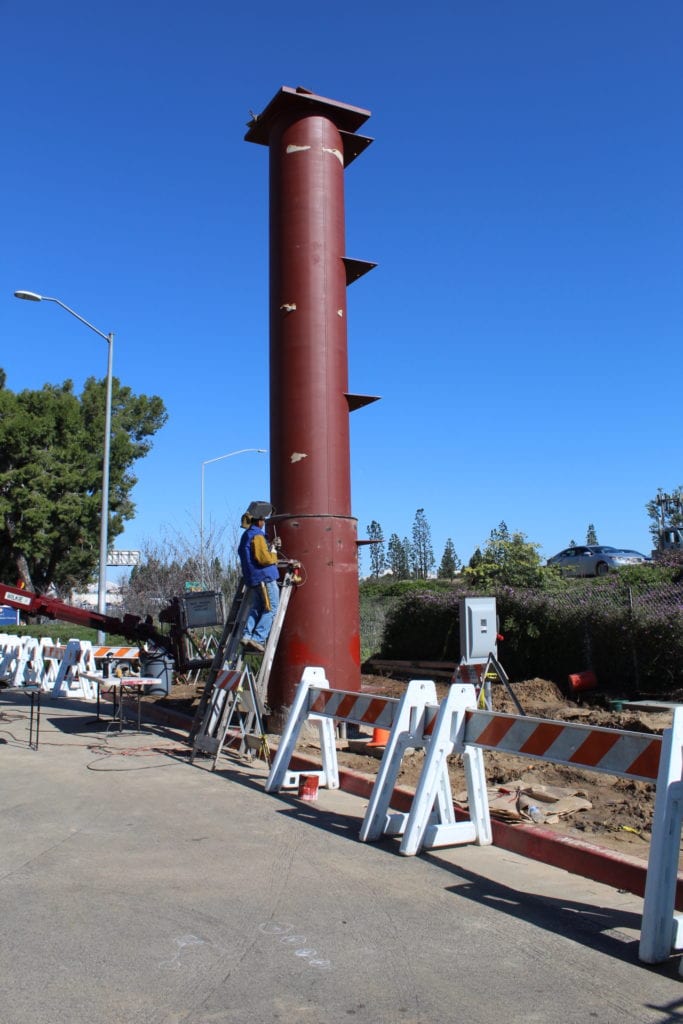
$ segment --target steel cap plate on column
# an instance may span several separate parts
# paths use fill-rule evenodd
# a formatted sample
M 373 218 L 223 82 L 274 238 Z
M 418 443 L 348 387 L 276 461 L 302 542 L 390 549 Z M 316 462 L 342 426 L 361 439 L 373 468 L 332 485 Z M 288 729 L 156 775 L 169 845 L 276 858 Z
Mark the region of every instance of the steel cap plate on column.
M 288 117 L 299 112 L 302 116 L 319 114 L 328 117 L 341 131 L 354 133 L 370 116 L 370 111 L 359 108 L 295 88 L 283 86 L 260 115 L 256 115 L 248 125 L 249 129 L 245 136 L 246 141 L 265 145 L 269 145 L 269 132 L 275 120 L 285 113 Z

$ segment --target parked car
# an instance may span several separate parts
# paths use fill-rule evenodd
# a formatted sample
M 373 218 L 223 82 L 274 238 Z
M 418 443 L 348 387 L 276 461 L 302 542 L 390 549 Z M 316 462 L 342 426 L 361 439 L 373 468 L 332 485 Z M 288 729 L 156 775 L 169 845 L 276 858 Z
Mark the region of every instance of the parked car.
M 602 545 L 577 545 L 564 550 L 547 560 L 547 566 L 557 566 L 569 575 L 582 576 L 604 576 L 610 571 L 628 566 L 649 563 L 653 560 L 650 557 L 633 550 L 616 548 Z

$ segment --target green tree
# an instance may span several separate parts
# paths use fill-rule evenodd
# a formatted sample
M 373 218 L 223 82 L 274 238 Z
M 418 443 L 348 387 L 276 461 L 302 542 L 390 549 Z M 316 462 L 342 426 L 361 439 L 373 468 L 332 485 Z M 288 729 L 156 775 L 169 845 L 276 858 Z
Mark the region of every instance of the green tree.
M 230 541 L 226 540 L 229 529 L 224 525 L 214 529 L 209 523 L 209 532 L 203 535 L 203 560 L 200 551 L 199 538 L 174 532 L 143 542 L 140 564 L 133 569 L 122 587 L 123 608 L 126 613 L 153 617 L 174 598 L 183 594 L 186 582 L 204 580 L 205 590 L 220 591 L 224 594 L 226 611 L 229 607 L 241 574 L 237 563 L 235 537 Z
M 413 554 L 412 545 L 408 537 L 404 537 L 401 542 L 403 551 L 403 559 L 407 568 L 407 570 L 405 578 L 410 578 L 412 574 Z
M 510 532 L 505 522 L 501 522 L 498 527 L 492 531 L 482 553 L 481 562 L 474 567 L 468 566 L 464 571 L 465 576 L 478 589 L 487 589 L 499 585 L 526 587 L 539 586 L 543 578 L 542 564 L 539 553 L 539 545 L 527 541 L 525 534 L 518 532 Z
M 483 556 L 480 548 L 478 546 L 473 553 L 469 561 L 468 566 L 471 569 L 476 569 L 480 565 L 483 560 Z
M 586 541 L 586 545 L 596 545 L 599 543 L 596 531 L 593 523 L 590 523 L 587 528 Z
M 371 542 L 369 546 L 370 550 L 370 574 L 375 578 L 379 577 L 386 567 L 386 557 L 382 529 L 380 525 L 377 521 L 373 520 L 367 528 L 368 537 Z
M 461 566 L 461 563 L 457 556 L 452 539 L 448 538 L 446 542 L 437 574 L 439 578 L 446 579 L 453 579 Z
M 74 394 L 72 381 L 16 393 L 6 389 L 4 372 L 0 378 L 0 579 L 23 582 L 29 590 L 43 591 L 53 583 L 58 589 L 87 584 L 98 566 L 105 400 L 105 383 L 92 377 L 86 380 L 81 397 Z M 125 522 L 133 517 L 135 507 L 130 495 L 137 479 L 131 470 L 135 462 L 149 452 L 151 439 L 167 419 L 161 397 L 137 396 L 113 379 L 108 537 L 112 540 L 122 532 Z
M 431 536 L 431 530 L 423 508 L 416 510 L 412 528 L 411 567 L 413 576 L 419 579 L 427 579 L 435 564 L 435 559 L 432 547 Z
M 396 533 L 392 533 L 388 541 L 387 554 L 387 566 L 391 571 L 394 579 L 399 580 L 409 579 L 410 575 L 410 564 L 409 543 L 406 538 L 402 542 Z

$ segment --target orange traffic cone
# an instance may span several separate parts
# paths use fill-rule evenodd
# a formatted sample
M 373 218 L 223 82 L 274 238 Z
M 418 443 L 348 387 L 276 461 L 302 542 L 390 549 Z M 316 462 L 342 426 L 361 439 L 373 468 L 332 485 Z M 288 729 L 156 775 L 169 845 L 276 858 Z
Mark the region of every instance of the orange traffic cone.
M 390 730 L 375 728 L 373 731 L 373 735 L 372 740 L 368 742 L 366 746 L 369 748 L 375 747 L 380 748 L 385 748 L 390 736 Z

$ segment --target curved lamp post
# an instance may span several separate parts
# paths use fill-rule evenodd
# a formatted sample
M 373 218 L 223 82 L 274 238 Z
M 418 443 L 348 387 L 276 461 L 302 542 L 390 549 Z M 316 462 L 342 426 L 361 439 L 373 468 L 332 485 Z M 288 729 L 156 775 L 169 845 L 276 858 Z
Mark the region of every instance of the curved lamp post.
M 205 466 L 209 464 L 229 458 L 236 455 L 251 452 L 262 454 L 268 454 L 266 449 L 248 448 L 231 452 L 211 459 L 205 460 L 201 463 L 201 487 L 200 510 L 200 548 L 201 570 L 201 584 L 203 590 L 205 579 L 205 562 L 204 537 L 204 494 Z
M 114 337 L 113 333 L 105 334 L 57 298 L 45 296 L 29 291 L 20 290 L 14 292 L 15 297 L 26 300 L 54 302 L 88 327 L 108 343 L 108 359 L 106 383 L 104 451 L 103 458 L 103 468 L 99 563 L 98 596 L 98 612 L 106 615 L 106 576 L 108 545 L 109 483 L 110 450 L 111 434 L 112 376 Z M 103 644 L 105 639 L 104 631 L 98 631 L 98 643 Z

